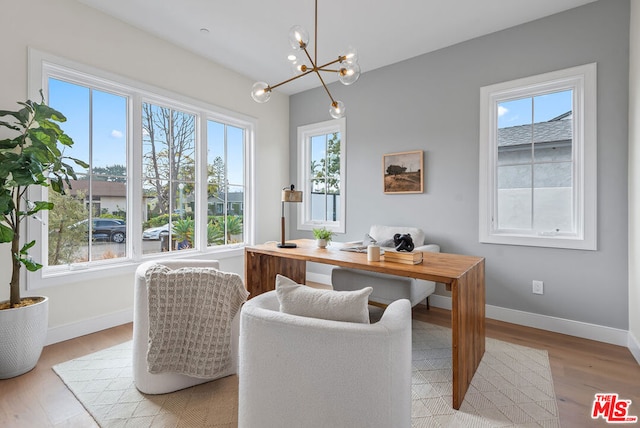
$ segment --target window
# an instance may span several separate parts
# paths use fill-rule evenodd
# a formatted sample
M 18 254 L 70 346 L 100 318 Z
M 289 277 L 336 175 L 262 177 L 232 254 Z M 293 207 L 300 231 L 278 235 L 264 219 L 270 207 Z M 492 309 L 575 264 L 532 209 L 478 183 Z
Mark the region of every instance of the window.
M 170 106 L 162 106 L 149 102 L 142 102 L 142 137 L 143 147 L 142 160 L 143 198 L 141 202 L 145 208 L 147 224 L 143 221 L 143 254 L 191 249 L 195 247 L 195 225 L 200 219 L 196 209 L 195 197 L 196 193 L 196 128 L 196 115 Z M 156 241 L 161 245 L 153 245 Z
M 480 151 L 480 242 L 506 244 L 596 250 L 596 65 L 590 64 L 564 70 L 498 84 L 481 88 Z
M 67 121 L 61 126 L 74 141 L 73 147 L 65 149 L 66 155 L 86 161 L 90 167 L 76 169 L 77 180 L 72 182 L 67 195 L 62 195 L 52 192 L 48 198 L 55 204 L 55 209 L 46 213 L 48 229 L 47 267 L 109 259 L 127 258 L 126 238 L 127 134 L 128 97 L 124 95 L 56 78 L 48 77 L 48 104 L 66 115 Z
M 178 95 L 31 50 L 31 70 L 30 93 L 37 93 L 42 86 L 48 104 L 63 113 L 67 119 L 61 126 L 75 143 L 65 154 L 86 161 L 90 168 L 77 170 L 77 180 L 71 181 L 71 189 L 63 196 L 41 189 L 34 189 L 31 199 L 51 198 L 56 207 L 44 214 L 41 222 L 33 221 L 28 225 L 29 238 L 38 241 L 37 251 L 46 262 L 43 269 L 30 277 L 30 286 L 52 284 L 64 276 L 95 272 L 105 267 L 114 268 L 131 266 L 144 259 L 188 252 L 233 251 L 253 237 L 250 204 L 251 181 L 250 158 L 254 121 L 239 115 Z
M 245 149 L 246 129 L 212 120 L 207 120 L 208 145 L 207 164 L 208 190 L 208 212 L 210 216 L 207 225 L 207 245 L 226 245 L 244 242 L 244 233 L 243 222 L 245 211 L 245 196 L 246 192 L 245 179 Z
M 345 169 L 346 159 L 345 152 L 346 130 L 346 123 L 344 118 L 305 126 L 298 127 L 298 144 L 300 156 L 298 166 L 299 176 L 298 181 L 304 195 L 302 204 L 299 204 L 298 219 L 298 229 L 309 230 L 320 227 L 324 227 L 335 232 L 345 233 Z

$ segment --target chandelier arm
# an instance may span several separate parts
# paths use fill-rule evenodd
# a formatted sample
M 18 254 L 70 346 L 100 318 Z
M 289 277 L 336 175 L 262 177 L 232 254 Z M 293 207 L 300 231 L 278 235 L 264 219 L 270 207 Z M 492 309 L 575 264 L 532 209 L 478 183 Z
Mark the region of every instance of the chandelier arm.
M 319 72 L 319 68 L 317 67 L 315 63 L 312 59 L 306 48 L 302 48 L 307 56 L 313 67 L 311 71 L 315 72 L 317 75 L 321 83 L 328 95 L 333 105 L 337 104 L 336 103 L 324 81 L 322 77 Z M 325 66 L 328 65 L 332 64 L 340 60 L 340 58 L 337 60 L 335 60 L 329 63 L 325 64 Z M 316 0 L 316 4 L 317 4 L 317 0 Z
M 285 84 L 295 80 L 313 72 L 315 70 L 311 69 L 309 71 L 305 72 L 302 74 L 298 75 L 286 80 L 274 85 L 269 85 L 268 89 L 269 91 L 274 89 Z
M 308 60 L 310 61 L 312 70 L 310 71 L 314 71 L 317 69 L 315 61 L 311 58 L 311 56 L 305 47 L 303 50 L 307 56 Z
M 339 62 L 343 61 L 346 58 L 343 56 L 341 56 L 337 58 L 339 59 L 334 60 L 320 66 L 318 66 L 318 69 L 322 69 L 328 66 L 336 63 Z
M 313 69 L 316 73 L 323 86 L 329 97 L 331 99 L 332 105 L 336 105 L 336 102 L 332 96 L 329 90 L 322 77 L 317 69 Z

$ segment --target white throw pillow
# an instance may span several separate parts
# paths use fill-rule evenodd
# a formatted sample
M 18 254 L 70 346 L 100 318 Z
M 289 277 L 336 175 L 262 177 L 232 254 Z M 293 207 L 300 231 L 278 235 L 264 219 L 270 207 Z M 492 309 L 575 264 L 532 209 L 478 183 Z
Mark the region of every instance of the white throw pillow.
M 282 275 L 276 275 L 276 294 L 280 303 L 280 311 L 284 313 L 315 318 L 348 322 L 369 323 L 368 298 L 374 288 L 368 287 L 354 291 L 338 291 L 322 289 L 317 289 L 304 285 L 298 284 L 294 281 Z

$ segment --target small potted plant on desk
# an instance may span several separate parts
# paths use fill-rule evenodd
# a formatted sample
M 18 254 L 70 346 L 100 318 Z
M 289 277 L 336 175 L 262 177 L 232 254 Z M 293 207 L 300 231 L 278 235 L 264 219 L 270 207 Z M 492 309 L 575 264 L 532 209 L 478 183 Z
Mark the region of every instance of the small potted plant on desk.
M 325 248 L 331 240 L 334 234 L 333 232 L 323 227 L 324 228 L 316 228 L 312 230 L 314 237 L 319 248 Z

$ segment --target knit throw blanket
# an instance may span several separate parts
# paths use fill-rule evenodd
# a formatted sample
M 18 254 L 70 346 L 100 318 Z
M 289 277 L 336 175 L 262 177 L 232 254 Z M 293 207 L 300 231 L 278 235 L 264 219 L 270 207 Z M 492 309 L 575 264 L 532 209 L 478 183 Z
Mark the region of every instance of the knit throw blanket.
M 213 378 L 228 371 L 231 367 L 231 325 L 234 317 L 249 294 L 244 287 L 242 280 L 238 274 L 219 271 L 213 268 L 181 268 L 173 270 L 163 265 L 157 264 L 151 266 L 145 274 L 149 303 L 149 342 L 147 354 L 148 372 L 153 373 L 173 372 L 200 378 Z

